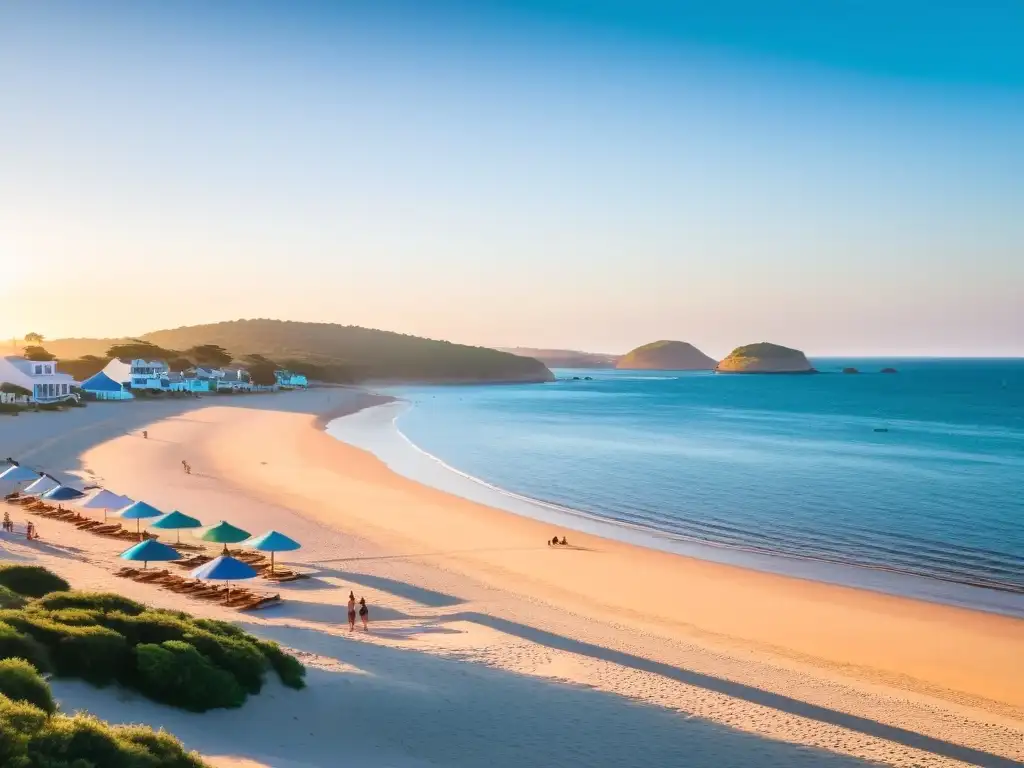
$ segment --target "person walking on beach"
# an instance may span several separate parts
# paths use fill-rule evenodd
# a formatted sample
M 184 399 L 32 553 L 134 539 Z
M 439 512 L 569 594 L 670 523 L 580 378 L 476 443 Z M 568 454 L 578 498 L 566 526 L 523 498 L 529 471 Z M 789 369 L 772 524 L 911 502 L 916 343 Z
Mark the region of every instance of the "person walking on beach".
M 348 619 L 350 627 L 350 631 L 354 631 L 356 617 L 356 613 L 354 593 L 350 592 L 348 603 Z
M 148 430 L 143 430 L 142 435 L 144 439 L 148 439 Z
M 366 604 L 365 598 L 360 598 L 359 605 L 360 603 L 359 613 L 364 629 L 364 631 L 368 631 L 368 608 Z
M 181 462 L 183 468 L 183 472 L 187 473 L 188 466 L 187 461 L 183 459 Z

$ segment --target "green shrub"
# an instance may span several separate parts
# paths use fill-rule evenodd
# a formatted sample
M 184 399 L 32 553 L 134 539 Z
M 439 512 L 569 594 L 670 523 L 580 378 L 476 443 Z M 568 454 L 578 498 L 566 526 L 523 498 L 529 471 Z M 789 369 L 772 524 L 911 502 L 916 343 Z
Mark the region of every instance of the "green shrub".
M 35 602 L 33 606 L 51 611 L 73 608 L 105 613 L 116 611 L 131 615 L 137 615 L 145 611 L 147 607 L 142 604 L 118 594 L 112 593 L 96 593 L 80 591 L 62 591 L 49 594 Z
M 15 609 L 23 607 L 27 601 L 24 597 L 4 586 L 0 586 L 0 609 Z
M 33 735 L 42 730 L 47 721 L 46 712 L 26 702 L 15 702 L 0 693 L 0 766 L 7 768 L 34 768 L 28 757 L 28 746 Z
M 45 613 L 35 614 L 26 610 L 20 619 L 9 619 L 23 632 L 30 635 L 45 646 L 49 652 L 54 673 L 61 677 L 77 677 L 98 686 L 104 686 L 116 680 L 131 660 L 125 638 L 116 632 L 101 626 L 76 626 L 59 623 Z
M 24 659 L 41 671 L 47 671 L 51 668 L 45 647 L 32 637 L 18 630 L 9 624 L 0 621 L 0 659 L 15 658 Z
M 48 714 L 53 714 L 57 709 L 49 687 L 32 664 L 22 659 L 11 658 L 0 660 L 0 693 L 13 701 L 24 701 L 37 707 Z
M 64 677 L 77 677 L 98 686 L 105 686 L 117 680 L 122 674 L 124 667 L 130 663 L 129 648 L 123 637 L 114 631 L 98 626 L 69 628 L 69 632 L 50 650 L 55 674 Z
M 65 591 L 69 589 L 69 585 L 63 579 L 42 567 L 12 564 L 0 565 L 0 586 L 4 586 L 17 594 L 29 597 L 42 597 L 52 592 Z
M 268 660 L 284 685 L 299 690 L 305 688 L 305 679 L 306 669 L 296 658 L 284 652 L 275 641 L 256 640 L 256 645 Z
M 136 687 L 144 694 L 157 701 L 197 712 L 219 707 L 239 707 L 245 702 L 246 693 L 231 674 L 217 667 L 194 647 L 183 641 L 169 641 L 159 644 L 141 644 L 135 648 L 136 662 Z

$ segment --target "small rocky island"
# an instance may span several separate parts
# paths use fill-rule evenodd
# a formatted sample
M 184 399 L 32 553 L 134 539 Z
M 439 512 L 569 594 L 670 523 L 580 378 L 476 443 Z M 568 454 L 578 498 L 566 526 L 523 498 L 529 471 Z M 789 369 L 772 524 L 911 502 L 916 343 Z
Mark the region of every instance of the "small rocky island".
M 896 374 L 898 371 L 894 368 L 888 367 L 887 368 L 883 368 L 880 372 L 884 374 Z
M 760 373 L 764 374 L 777 373 L 815 373 L 815 370 L 801 351 L 766 342 L 737 347 L 724 359 L 720 362 L 715 370 L 719 373 Z
M 858 374 L 859 370 L 854 367 L 847 367 L 842 369 L 842 373 L 847 374 Z
M 618 360 L 615 367 L 619 369 L 633 370 L 710 371 L 715 369 L 716 361 L 703 353 L 692 345 L 681 341 L 663 340 L 641 346 L 633 350 Z

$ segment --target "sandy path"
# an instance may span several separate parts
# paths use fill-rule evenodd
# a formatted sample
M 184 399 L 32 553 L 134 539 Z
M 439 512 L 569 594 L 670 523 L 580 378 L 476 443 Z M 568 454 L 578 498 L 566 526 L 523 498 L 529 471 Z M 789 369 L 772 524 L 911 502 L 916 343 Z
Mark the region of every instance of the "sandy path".
M 1024 622 L 694 561 L 576 535 L 580 550 L 553 551 L 542 545 L 548 527 L 450 497 L 395 476 L 372 457 L 317 432 L 312 415 L 356 402 L 357 391 L 335 390 L 263 397 L 186 404 L 120 404 L 0 421 L 0 454 L 29 455 L 52 469 L 76 467 L 78 452 L 86 450 L 79 469 L 123 492 L 212 521 L 225 518 L 256 533 L 273 526 L 307 545 L 287 561 L 312 569 L 316 578 L 287 590 L 287 605 L 241 619 L 252 629 L 308 654 L 312 686 L 300 694 L 272 686 L 240 711 L 187 715 L 113 692 L 63 682 L 56 687 L 66 708 L 85 707 L 106 718 L 163 724 L 205 754 L 275 766 L 394 765 L 678 765 L 759 765 L 1014 765 L 1023 758 Z M 83 587 L 117 588 L 157 604 L 210 614 L 226 613 L 215 607 L 107 575 L 118 544 L 44 521 L 45 546 L 5 541 L 6 556 L 44 560 Z M 368 598 L 374 632 L 349 634 L 343 614 L 348 588 Z M 150 440 L 125 433 L 149 423 Z M 180 459 L 192 461 L 195 475 L 181 474 Z

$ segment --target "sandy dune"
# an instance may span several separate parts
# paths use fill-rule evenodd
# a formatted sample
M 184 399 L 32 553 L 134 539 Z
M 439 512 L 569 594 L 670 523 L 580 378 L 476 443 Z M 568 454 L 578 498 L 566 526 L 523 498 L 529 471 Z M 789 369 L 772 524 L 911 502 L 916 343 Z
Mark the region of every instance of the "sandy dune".
M 283 588 L 285 605 L 247 616 L 108 575 L 121 546 L 57 522 L 39 521 L 44 542 L 0 538 L 0 558 L 43 562 L 84 588 L 114 589 L 158 605 L 229 618 L 301 652 L 310 669 L 310 687 L 298 693 L 273 684 L 239 710 L 194 715 L 171 710 L 116 690 L 97 691 L 74 681 L 54 686 L 65 709 L 84 708 L 113 721 L 139 721 L 165 726 L 219 765 L 237 768 L 331 766 L 865 766 L 1019 765 L 1024 752 L 1024 621 L 698 562 L 570 533 L 578 549 L 548 549 L 549 526 L 463 501 L 396 476 L 372 457 L 319 432 L 315 416 L 373 401 L 358 390 L 327 389 L 300 393 L 185 402 L 96 404 L 79 411 L 0 419 L 0 455 L 13 455 L 52 472 L 69 471 L 169 510 L 176 508 L 210 522 L 225 518 L 255 533 L 276 527 L 307 545 L 283 559 L 314 577 Z M 371 604 L 372 633 L 349 633 L 343 607 L 349 588 Z M 194 475 L 182 474 L 181 459 L 192 462 Z

